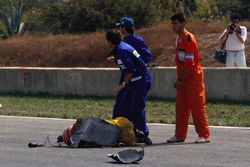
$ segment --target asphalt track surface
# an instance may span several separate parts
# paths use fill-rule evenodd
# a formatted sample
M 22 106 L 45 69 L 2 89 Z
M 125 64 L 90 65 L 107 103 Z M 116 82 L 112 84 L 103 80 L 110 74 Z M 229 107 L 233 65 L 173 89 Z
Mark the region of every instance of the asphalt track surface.
M 30 118 L 10 117 L 0 116 L 0 167 L 103 167 L 126 166 L 159 167 L 223 167 L 250 167 L 250 128 L 213 127 L 211 127 L 211 143 L 207 144 L 194 144 L 194 142 L 197 137 L 193 127 L 189 127 L 189 134 L 185 143 L 179 144 L 174 144 L 170 145 L 165 143 L 166 139 L 172 136 L 174 129 L 174 125 L 163 125 L 151 124 L 149 125 L 151 138 L 153 141 L 153 146 L 145 147 L 145 155 L 143 159 L 139 164 L 122 165 L 115 163 L 105 155 L 112 152 L 113 154 L 129 148 L 104 148 L 78 149 L 46 147 L 38 148 L 28 148 L 27 145 L 29 141 L 43 143 L 48 134 L 52 141 L 55 141 L 57 136 L 62 133 L 62 129 L 68 125 L 72 124 L 73 120 L 48 119 Z M 135 149 L 140 149 L 140 147 L 135 147 Z

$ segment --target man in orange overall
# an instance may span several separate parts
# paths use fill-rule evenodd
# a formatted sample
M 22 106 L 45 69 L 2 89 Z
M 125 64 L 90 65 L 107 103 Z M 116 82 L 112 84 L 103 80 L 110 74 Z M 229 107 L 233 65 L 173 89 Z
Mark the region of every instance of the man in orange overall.
M 188 129 L 189 120 L 190 112 L 191 112 L 196 131 L 198 134 L 198 140 L 195 141 L 195 143 L 206 143 L 210 142 L 210 134 L 206 112 L 206 108 L 205 89 L 204 84 L 203 71 L 200 64 L 200 60 L 197 43 L 194 35 L 189 32 L 185 29 L 185 18 L 183 14 L 179 13 L 171 16 L 172 26 L 173 30 L 178 36 L 176 43 L 176 55 L 175 59 L 177 67 L 177 73 L 178 79 L 175 85 L 176 90 L 177 88 L 176 105 L 176 126 L 175 135 L 166 142 L 171 143 L 184 142 L 186 138 Z

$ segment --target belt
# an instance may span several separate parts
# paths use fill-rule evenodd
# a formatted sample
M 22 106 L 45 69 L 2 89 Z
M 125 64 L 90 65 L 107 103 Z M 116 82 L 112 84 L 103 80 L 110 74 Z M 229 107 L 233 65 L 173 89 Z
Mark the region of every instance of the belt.
M 245 50 L 243 49 L 241 50 L 225 50 L 228 52 L 240 52 Z
M 138 77 L 131 78 L 131 82 L 134 82 L 139 80 L 142 79 L 142 76 L 138 76 Z

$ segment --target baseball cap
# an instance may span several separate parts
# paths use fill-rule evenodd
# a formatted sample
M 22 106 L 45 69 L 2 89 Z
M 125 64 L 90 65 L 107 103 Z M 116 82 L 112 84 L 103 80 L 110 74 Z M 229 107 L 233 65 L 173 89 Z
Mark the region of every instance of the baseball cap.
M 125 16 L 127 17 L 123 17 L 118 24 L 117 22 L 116 25 L 117 27 L 132 26 L 133 28 L 134 24 L 134 20 L 132 18 Z

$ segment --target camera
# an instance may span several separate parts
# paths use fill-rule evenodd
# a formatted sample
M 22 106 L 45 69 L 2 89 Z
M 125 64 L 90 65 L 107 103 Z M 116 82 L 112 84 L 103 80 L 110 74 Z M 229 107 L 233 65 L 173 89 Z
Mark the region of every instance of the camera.
M 231 24 L 230 26 L 229 24 L 229 31 L 231 31 L 232 32 L 233 30 L 234 32 L 237 26 L 235 24 Z
M 235 31 L 239 32 L 241 35 L 241 31 L 240 27 L 233 23 L 234 24 L 232 24 L 228 26 L 229 28 L 229 33 L 231 34 Z

